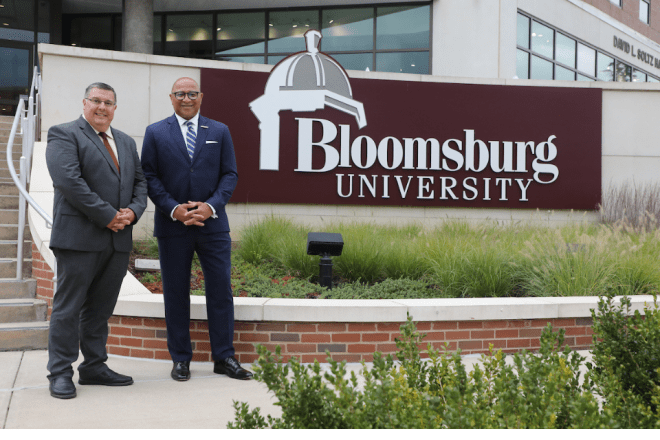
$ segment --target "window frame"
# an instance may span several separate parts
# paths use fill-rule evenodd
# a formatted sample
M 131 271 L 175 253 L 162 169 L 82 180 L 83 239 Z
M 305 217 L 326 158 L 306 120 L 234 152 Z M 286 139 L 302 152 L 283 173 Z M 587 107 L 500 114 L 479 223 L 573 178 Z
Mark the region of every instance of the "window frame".
M 587 78 L 592 81 L 604 81 L 597 78 L 598 66 L 598 53 L 613 59 L 615 68 L 613 72 L 613 78 L 612 82 L 616 82 L 616 66 L 620 63 L 633 69 L 645 74 L 649 83 L 648 77 L 658 81 L 658 76 L 641 69 L 612 54 L 582 40 L 556 27 L 519 9 L 516 13 L 530 19 L 530 24 L 528 28 L 528 34 L 529 48 L 522 47 L 516 43 L 516 50 L 528 53 L 528 60 L 527 71 L 529 79 L 533 79 L 532 62 L 532 57 L 540 58 L 553 64 L 552 73 L 553 71 L 552 80 L 556 80 L 556 65 L 574 72 L 576 78 Z M 534 21 L 553 30 L 554 31 L 553 58 L 547 57 L 536 52 L 532 51 L 531 36 Z M 575 62 L 575 67 L 571 67 L 557 60 L 557 47 L 556 43 L 558 34 L 576 41 Z M 597 75 L 589 74 L 578 69 L 578 48 L 580 44 L 594 50 L 596 54 L 596 60 L 593 72 Z
M 650 0 L 640 0 L 640 5 L 639 3 L 640 8 L 639 15 L 639 20 L 643 23 L 650 26 L 651 16 L 651 5 Z M 645 5 L 646 9 L 646 20 L 642 20 L 642 6 Z

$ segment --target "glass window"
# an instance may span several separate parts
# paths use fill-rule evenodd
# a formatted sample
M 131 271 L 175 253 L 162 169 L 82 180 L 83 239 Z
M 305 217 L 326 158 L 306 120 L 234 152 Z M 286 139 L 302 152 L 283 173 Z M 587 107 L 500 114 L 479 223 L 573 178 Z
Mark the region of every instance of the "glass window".
M 595 50 L 580 43 L 578 43 L 577 69 L 591 76 L 595 76 L 595 70 L 596 52 Z
M 517 46 L 523 47 L 529 49 L 529 35 L 530 19 L 522 14 L 517 14 Z
M 70 42 L 71 46 L 113 50 L 112 39 L 113 29 L 111 16 L 105 17 L 76 17 L 72 18 L 70 28 Z
M 632 67 L 623 63 L 619 61 L 616 61 L 616 69 L 615 73 L 616 77 L 616 81 L 623 82 L 631 82 L 632 78 Z
M 561 63 L 573 68 L 575 68 L 576 64 L 576 41 L 573 39 L 559 33 L 557 33 L 556 38 L 556 60 Z
M 383 72 L 400 72 L 405 73 L 428 74 L 429 70 L 429 52 L 402 52 L 400 53 L 377 53 L 376 60 L 377 70 Z
M 246 63 L 265 64 L 265 56 L 262 55 L 258 56 L 242 56 L 224 55 L 219 56 L 215 56 L 217 60 L 226 61 L 241 62 Z
M 430 5 L 420 6 L 382 7 L 377 7 L 377 21 L 376 26 L 377 32 L 376 49 L 416 49 L 429 48 L 430 34 Z
M 373 36 L 374 26 L 373 18 L 374 12 L 373 8 L 353 8 L 349 9 L 336 9 L 324 10 L 322 13 L 322 32 L 323 38 L 321 42 L 323 52 L 334 51 L 368 50 L 373 49 L 374 40 Z
M 34 1 L 0 1 L 0 5 L 4 6 L 0 10 L 0 39 L 28 42 L 34 42 L 34 24 L 35 19 L 34 14 Z
M 620 7 L 622 7 L 622 0 L 610 0 L 611 3 L 616 5 Z
M 597 54 L 597 79 L 604 81 L 614 81 L 614 77 L 613 73 L 614 69 L 614 59 L 599 52 Z
M 529 54 L 526 52 L 521 50 L 517 50 L 516 72 L 516 76 L 520 79 L 529 79 Z
M 162 30 L 162 15 L 154 15 L 153 30 L 153 54 L 163 54 Z
M 311 28 L 314 29 L 319 29 L 318 20 L 319 15 L 317 10 L 300 10 L 296 11 L 283 11 L 271 12 L 269 15 L 269 32 L 268 53 L 295 53 L 306 49 L 304 38 L 304 33 Z
M 577 81 L 593 81 L 592 79 L 583 75 L 577 74 Z
M 0 47 L 0 97 L 4 100 L 18 101 L 20 94 L 25 94 L 29 93 L 28 86 L 28 82 L 30 66 L 30 51 L 25 49 L 20 49 L 4 47 Z
M 632 82 L 646 82 L 647 80 L 647 75 L 644 73 L 635 69 L 636 70 L 633 70 Z
M 651 82 L 656 83 L 660 82 L 660 80 L 651 76 L 647 76 L 647 82 Z
M 283 55 L 279 56 L 274 56 L 270 55 L 267 57 L 267 61 L 266 64 L 273 65 L 275 65 L 287 57 Z
M 217 18 L 216 39 L 217 37 L 216 48 L 217 50 L 216 55 L 222 54 L 253 53 L 265 53 L 265 26 L 266 16 L 265 12 L 246 12 L 244 13 L 236 13 L 218 14 Z
M 46 1 L 40 1 L 37 8 L 38 18 L 38 34 L 37 38 L 39 43 L 50 43 L 50 2 Z
M 364 53 L 362 54 L 332 54 L 331 56 L 338 62 L 339 62 L 344 69 L 349 70 L 374 71 L 373 62 L 373 57 L 372 53 Z
M 554 30 L 547 27 L 536 22 L 532 22 L 531 48 L 534 52 L 552 59 L 553 57 L 554 34 Z
M 195 58 L 211 58 L 212 42 L 212 34 L 211 30 L 212 22 L 212 14 L 193 14 L 189 15 L 168 15 L 167 19 L 165 55 L 181 56 Z
M 553 80 L 553 63 L 550 62 L 535 56 L 532 56 L 531 71 L 531 79 Z
M 555 65 L 555 79 L 557 80 L 574 81 L 575 79 L 575 72 L 557 65 Z
M 650 10 L 650 5 L 648 1 L 644 0 L 640 0 L 640 8 L 639 17 L 641 21 L 647 24 L 649 24 Z
M 153 30 L 153 42 L 156 43 L 160 43 L 161 41 L 162 29 L 162 16 L 160 15 L 154 15 Z

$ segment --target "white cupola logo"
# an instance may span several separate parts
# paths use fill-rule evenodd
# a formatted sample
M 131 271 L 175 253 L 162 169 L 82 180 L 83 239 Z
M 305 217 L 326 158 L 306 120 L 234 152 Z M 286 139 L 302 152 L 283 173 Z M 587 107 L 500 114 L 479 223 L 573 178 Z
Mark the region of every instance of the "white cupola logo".
M 294 54 L 284 59 L 274 67 L 267 81 L 264 95 L 250 103 L 250 108 L 259 121 L 260 135 L 260 170 L 279 170 L 279 148 L 280 126 L 279 111 L 290 110 L 296 112 L 307 112 L 323 109 L 325 105 L 355 116 L 359 129 L 367 126 L 363 103 L 352 100 L 352 91 L 347 74 L 337 61 L 325 54 L 318 51 L 318 46 L 322 36 L 318 30 L 310 30 L 305 33 L 307 51 Z

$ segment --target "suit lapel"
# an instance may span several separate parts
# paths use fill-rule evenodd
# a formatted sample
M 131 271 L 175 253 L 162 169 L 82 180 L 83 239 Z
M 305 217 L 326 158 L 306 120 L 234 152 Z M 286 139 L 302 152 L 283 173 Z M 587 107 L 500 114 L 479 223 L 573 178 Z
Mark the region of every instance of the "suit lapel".
M 178 120 L 173 114 L 168 120 L 170 127 L 170 144 L 172 149 L 176 154 L 181 156 L 185 159 L 187 163 L 190 163 L 190 158 L 188 154 L 186 144 L 181 131 L 181 127 L 179 125 Z
M 201 151 L 206 145 L 206 141 L 208 134 L 208 120 L 200 115 L 198 119 L 198 128 L 196 138 L 196 143 L 192 161 L 193 164 L 197 159 L 201 153 Z
M 100 137 L 87 121 L 81 117 L 79 120 L 80 124 L 79 125 L 83 132 L 96 147 L 106 160 L 108 164 L 114 173 L 119 177 L 118 171 L 114 164 L 113 160 Z M 120 147 L 117 145 L 118 151 Z M 115 142 L 117 144 L 116 139 Z M 118 161 L 120 160 L 118 157 Z

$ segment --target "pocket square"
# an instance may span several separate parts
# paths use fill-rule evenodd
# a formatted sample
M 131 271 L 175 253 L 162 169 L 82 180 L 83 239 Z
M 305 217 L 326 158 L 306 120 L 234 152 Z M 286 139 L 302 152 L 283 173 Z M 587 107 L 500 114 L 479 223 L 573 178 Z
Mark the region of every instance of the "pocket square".
M 207 140 L 206 143 L 209 144 L 217 144 L 218 142 L 219 141 Z

